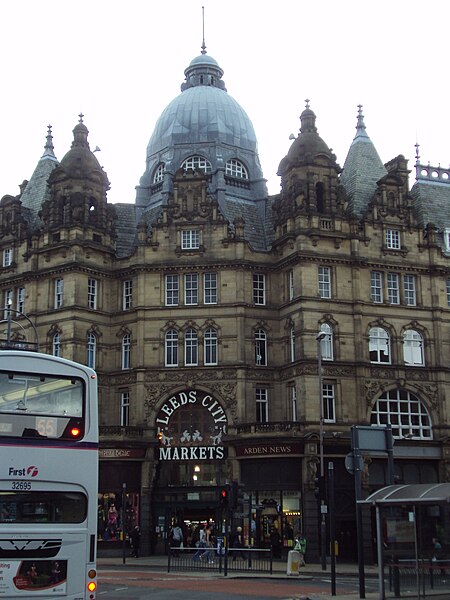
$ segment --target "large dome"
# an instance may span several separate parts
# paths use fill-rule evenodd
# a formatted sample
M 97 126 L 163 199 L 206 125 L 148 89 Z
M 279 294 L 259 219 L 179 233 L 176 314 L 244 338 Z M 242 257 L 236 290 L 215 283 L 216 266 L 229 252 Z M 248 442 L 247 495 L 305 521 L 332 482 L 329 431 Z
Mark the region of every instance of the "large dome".
M 208 86 L 196 86 L 185 90 L 170 103 L 163 112 L 157 122 L 147 149 L 148 158 L 161 151 L 176 144 L 194 144 L 208 142 L 219 142 L 254 152 L 257 152 L 257 141 L 252 123 L 243 108 L 225 91 L 216 87 Z
M 228 94 L 222 77 L 223 71 L 215 59 L 208 55 L 203 47 L 202 54 L 193 59 L 184 71 L 185 79 L 181 86 L 181 92 L 163 111 L 157 122 L 147 147 L 146 169 L 137 188 L 136 202 L 143 208 L 167 201 L 172 189 L 175 175 L 180 168 L 187 168 L 186 165 L 202 165 L 209 178 L 209 193 L 215 194 L 222 208 L 230 196 L 235 200 L 255 201 L 266 197 L 267 191 L 258 156 L 256 135 L 249 117 L 237 101 Z

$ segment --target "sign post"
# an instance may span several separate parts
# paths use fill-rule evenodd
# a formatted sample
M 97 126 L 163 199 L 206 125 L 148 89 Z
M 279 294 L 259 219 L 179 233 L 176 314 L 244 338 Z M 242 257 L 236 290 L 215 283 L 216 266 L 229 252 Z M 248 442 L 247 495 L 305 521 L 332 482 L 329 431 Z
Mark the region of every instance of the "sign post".
M 358 501 L 362 499 L 362 479 L 361 475 L 364 468 L 364 462 L 362 456 L 362 452 L 370 455 L 381 453 L 387 454 L 388 462 L 388 478 L 390 484 L 394 484 L 393 438 L 391 425 L 381 427 L 371 426 L 355 426 L 351 426 L 352 442 L 353 465 L 346 457 L 346 466 L 348 471 L 354 474 L 356 511 L 359 584 L 360 598 L 365 599 L 364 551 L 362 521 L 362 507 Z

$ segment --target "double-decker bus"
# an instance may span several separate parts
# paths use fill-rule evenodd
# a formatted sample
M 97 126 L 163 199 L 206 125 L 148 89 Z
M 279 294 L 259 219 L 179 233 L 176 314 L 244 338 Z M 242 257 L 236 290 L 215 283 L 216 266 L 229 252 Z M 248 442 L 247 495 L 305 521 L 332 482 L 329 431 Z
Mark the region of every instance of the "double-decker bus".
M 0 598 L 19 598 L 23 599 L 61 597 L 72 600 L 93 600 L 96 596 L 96 540 L 97 518 L 98 452 L 97 380 L 94 370 L 71 361 L 40 353 L 12 350 L 0 350 Z

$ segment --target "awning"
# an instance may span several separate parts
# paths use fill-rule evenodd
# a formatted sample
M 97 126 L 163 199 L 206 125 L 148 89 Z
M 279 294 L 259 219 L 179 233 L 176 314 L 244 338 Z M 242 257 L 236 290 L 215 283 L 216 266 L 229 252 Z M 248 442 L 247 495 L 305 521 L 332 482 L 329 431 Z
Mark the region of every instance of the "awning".
M 450 503 L 450 483 L 437 483 L 433 484 L 420 484 L 398 485 L 391 485 L 383 488 L 373 493 L 364 500 L 359 500 L 358 503 L 368 505 L 381 505 L 385 506 L 403 504 L 439 504 Z

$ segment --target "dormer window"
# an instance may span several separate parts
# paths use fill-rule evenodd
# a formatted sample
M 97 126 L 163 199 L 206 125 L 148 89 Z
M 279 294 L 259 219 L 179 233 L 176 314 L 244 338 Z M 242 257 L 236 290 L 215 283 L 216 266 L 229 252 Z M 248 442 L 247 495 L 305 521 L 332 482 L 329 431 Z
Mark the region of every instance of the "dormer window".
M 188 250 L 199 249 L 200 245 L 200 231 L 195 229 L 191 230 L 182 230 L 181 235 L 181 250 Z
M 160 163 L 156 169 L 154 173 L 153 179 L 153 183 L 159 183 L 163 181 L 164 175 L 164 170 L 165 166 L 164 163 Z
M 195 155 L 187 158 L 183 162 L 181 166 L 185 171 L 189 169 L 195 171 L 199 169 L 207 173 L 212 173 L 212 168 L 211 163 L 202 156 Z
M 3 251 L 3 267 L 8 267 L 12 265 L 12 259 L 13 255 L 12 248 L 5 248 Z
M 236 159 L 231 159 L 226 162 L 225 171 L 226 175 L 237 178 L 244 179 L 248 180 L 249 176 L 248 177 L 248 172 L 246 168 L 243 163 Z
M 401 249 L 400 234 L 400 230 L 387 228 L 385 232 L 386 246 L 388 249 L 399 250 Z
M 446 228 L 444 231 L 444 236 L 445 248 L 446 252 L 450 252 L 450 228 Z

